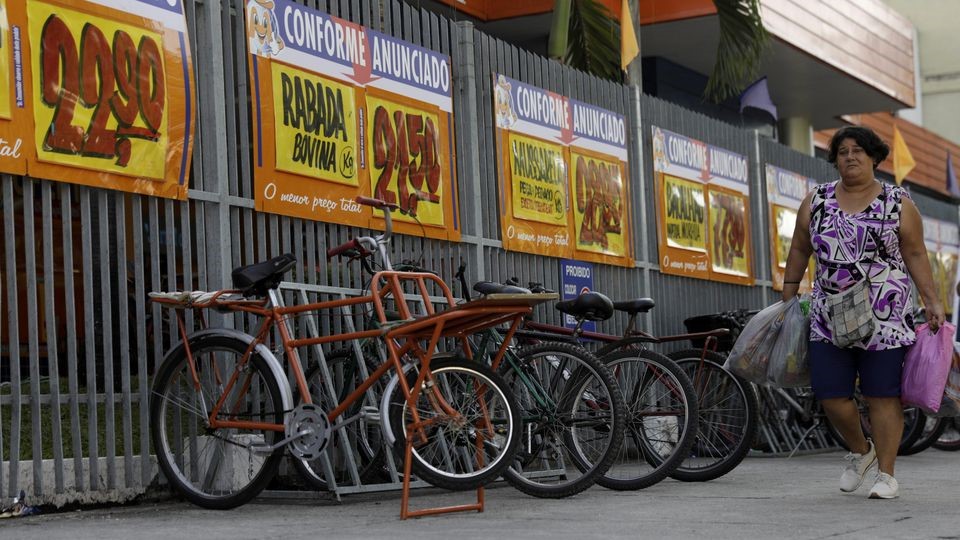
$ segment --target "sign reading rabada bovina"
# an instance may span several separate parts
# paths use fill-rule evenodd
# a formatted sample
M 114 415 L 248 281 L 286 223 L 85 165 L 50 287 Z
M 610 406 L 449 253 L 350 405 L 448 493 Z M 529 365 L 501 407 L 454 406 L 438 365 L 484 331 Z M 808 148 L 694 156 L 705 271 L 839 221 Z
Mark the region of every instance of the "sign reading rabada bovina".
M 459 241 L 460 229 L 456 195 L 455 158 L 453 147 L 450 58 L 288 0 L 247 0 L 246 13 L 254 139 L 253 153 L 256 208 L 267 212 L 355 226 L 381 226 L 381 213 L 353 202 L 357 196 L 371 196 L 398 205 L 401 213 L 393 215 L 397 231 Z
M 117 190 L 171 198 L 186 199 L 196 109 L 190 50 L 182 0 L 0 0 L 0 75 L 6 79 L 0 94 L 0 171 Z
M 493 78 L 497 157 L 500 182 L 500 204 L 501 230 L 504 249 L 625 266 L 633 266 L 630 232 L 629 183 L 627 174 L 626 122 L 624 116 L 494 73 Z
M 753 283 L 749 211 L 749 188 L 746 157 L 657 127 L 653 126 L 653 154 L 656 183 L 660 271 L 664 273 L 748 285 Z

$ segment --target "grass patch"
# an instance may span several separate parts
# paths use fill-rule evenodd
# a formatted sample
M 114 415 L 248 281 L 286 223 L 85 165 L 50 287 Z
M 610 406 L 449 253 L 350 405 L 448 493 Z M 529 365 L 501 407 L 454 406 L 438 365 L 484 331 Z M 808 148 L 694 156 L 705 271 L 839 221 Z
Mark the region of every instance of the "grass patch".
M 14 409 L 11 400 L 15 388 L 9 383 L 4 383 L 0 388 L 0 429 L 2 457 L 5 461 L 10 459 L 14 433 L 19 436 L 19 448 L 17 453 L 21 462 L 34 459 L 34 448 L 40 447 L 42 459 L 54 459 L 54 414 L 59 418 L 61 443 L 64 459 L 90 456 L 90 432 L 91 412 L 95 410 L 97 456 L 107 457 L 107 429 L 108 419 L 106 394 L 98 392 L 96 406 L 91 408 L 88 402 L 85 388 L 81 388 L 77 397 L 77 423 L 73 423 L 73 397 L 69 392 L 66 378 L 57 379 L 60 393 L 60 404 L 57 411 L 50 400 L 51 379 L 43 379 L 40 383 L 41 404 L 32 403 L 32 388 L 29 380 L 23 381 L 20 386 L 19 429 L 14 431 L 13 420 Z M 141 453 L 141 433 L 148 426 L 141 426 L 140 415 L 141 407 L 148 407 L 147 403 L 139 403 L 138 381 L 133 380 L 131 384 L 129 420 L 131 435 L 127 437 L 124 422 L 124 394 L 118 391 L 113 396 L 113 441 L 115 445 L 115 455 L 123 457 L 129 444 L 133 456 Z M 33 422 L 35 414 L 39 414 L 40 426 L 40 442 L 33 439 Z M 79 446 L 74 444 L 74 429 L 79 433 Z

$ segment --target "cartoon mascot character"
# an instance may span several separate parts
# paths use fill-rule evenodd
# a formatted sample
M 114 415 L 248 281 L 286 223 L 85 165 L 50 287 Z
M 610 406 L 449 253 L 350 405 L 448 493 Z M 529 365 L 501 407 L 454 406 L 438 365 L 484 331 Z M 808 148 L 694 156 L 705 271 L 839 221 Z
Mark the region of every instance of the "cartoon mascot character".
M 274 10 L 274 0 L 249 0 L 247 4 L 247 26 L 251 49 L 256 54 L 267 57 L 275 55 L 284 48 L 284 42 L 276 32 L 277 20 Z

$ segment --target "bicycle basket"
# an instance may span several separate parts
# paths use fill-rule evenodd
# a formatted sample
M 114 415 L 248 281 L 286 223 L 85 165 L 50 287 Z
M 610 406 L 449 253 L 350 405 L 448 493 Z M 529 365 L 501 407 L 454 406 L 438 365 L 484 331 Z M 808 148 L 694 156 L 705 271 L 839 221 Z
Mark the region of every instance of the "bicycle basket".
M 691 317 L 684 320 L 684 324 L 688 332 L 692 333 L 697 332 L 705 332 L 718 329 L 726 329 L 731 330 L 729 334 L 718 337 L 717 351 L 730 351 L 736 341 L 742 327 L 739 323 L 728 315 L 724 314 L 710 314 Z M 705 343 L 705 338 L 699 338 L 690 340 L 695 348 L 703 348 Z

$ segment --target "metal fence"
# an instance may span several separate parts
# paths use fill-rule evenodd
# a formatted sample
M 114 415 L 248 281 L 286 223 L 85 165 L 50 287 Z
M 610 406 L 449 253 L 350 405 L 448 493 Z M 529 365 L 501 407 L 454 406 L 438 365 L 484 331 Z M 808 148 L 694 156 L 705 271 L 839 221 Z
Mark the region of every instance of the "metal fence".
M 261 213 L 254 210 L 250 118 L 243 0 L 197 0 L 185 2 L 196 76 L 199 112 L 188 201 L 181 202 L 6 175 L 0 177 L 2 244 L 0 264 L 0 330 L 3 346 L 0 368 L 0 497 L 12 497 L 25 488 L 37 503 L 119 501 L 139 495 L 157 478 L 147 427 L 150 376 L 177 334 L 158 307 L 145 302 L 148 290 L 214 289 L 228 285 L 231 268 L 290 251 L 300 262 L 288 280 L 317 289 L 357 288 L 357 270 L 326 263 L 320 254 L 364 231 L 355 228 Z M 557 259 L 503 251 L 501 246 L 492 117 L 492 73 L 497 72 L 626 115 L 631 129 L 629 172 L 634 213 L 635 269 L 597 265 L 595 281 L 615 300 L 652 295 L 659 305 L 643 325 L 657 333 L 681 332 L 683 317 L 738 307 L 759 307 L 771 301 L 766 231 L 767 215 L 761 171 L 764 161 L 826 181 L 833 173 L 822 161 L 787 150 L 755 134 L 647 96 L 632 88 L 582 74 L 479 32 L 468 23 L 453 21 L 395 0 L 305 2 L 340 17 L 450 55 L 453 61 L 457 173 L 464 234 L 460 244 L 398 235 L 395 247 L 396 259 L 420 259 L 449 282 L 461 261 L 468 261 L 472 280 L 514 277 L 559 289 L 559 264 Z M 658 272 L 650 142 L 652 124 L 749 156 L 756 287 L 735 286 L 663 275 Z M 245 327 L 248 321 L 227 317 L 212 323 Z M 600 328 L 615 333 L 627 320 L 617 318 Z M 555 323 L 560 318 L 544 308 L 537 315 Z

